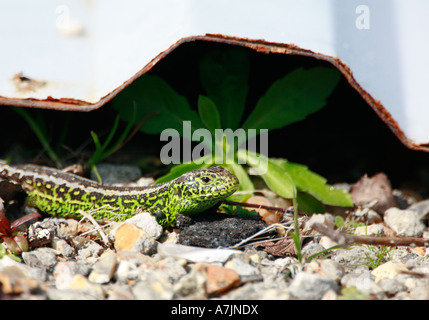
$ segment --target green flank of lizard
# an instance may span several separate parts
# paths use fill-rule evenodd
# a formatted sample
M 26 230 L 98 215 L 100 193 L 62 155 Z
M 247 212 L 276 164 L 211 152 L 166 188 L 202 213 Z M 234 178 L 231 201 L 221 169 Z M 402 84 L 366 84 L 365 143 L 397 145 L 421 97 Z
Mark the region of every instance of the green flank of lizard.
M 47 167 L 32 165 L 19 165 L 13 166 L 1 161 L 0 166 L 0 179 L 5 179 L 21 185 L 27 193 L 27 204 L 53 216 L 80 218 L 79 210 L 87 211 L 95 209 L 94 217 L 100 219 L 104 218 L 120 220 L 124 220 L 132 216 L 138 211 L 147 211 L 152 214 L 163 227 L 175 226 L 177 213 L 191 215 L 213 207 L 238 189 L 238 179 L 227 170 L 221 167 L 213 167 L 191 171 L 171 181 L 151 186 L 110 186 L 99 184 L 94 181 L 69 173 Z

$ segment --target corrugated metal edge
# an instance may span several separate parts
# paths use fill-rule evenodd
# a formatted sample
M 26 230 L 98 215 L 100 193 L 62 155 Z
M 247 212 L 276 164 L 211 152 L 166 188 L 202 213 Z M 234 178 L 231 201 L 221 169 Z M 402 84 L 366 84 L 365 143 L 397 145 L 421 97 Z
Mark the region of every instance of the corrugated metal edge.
M 149 71 L 158 62 L 183 43 L 191 42 L 201 40 L 228 44 L 242 46 L 264 53 L 278 53 L 290 55 L 297 55 L 310 57 L 328 62 L 338 69 L 342 73 L 349 83 L 363 98 L 376 113 L 388 126 L 391 130 L 404 145 L 411 149 L 429 152 L 429 144 L 416 144 L 405 135 L 398 124 L 384 106 L 359 85 L 348 66 L 338 58 L 329 56 L 306 49 L 303 49 L 293 44 L 270 43 L 264 40 L 257 40 L 227 36 L 219 34 L 207 34 L 204 36 L 192 36 L 181 39 L 157 56 L 134 75 L 120 86 L 102 98 L 97 103 L 93 104 L 82 101 L 71 99 L 48 99 L 44 100 L 28 99 L 11 99 L 0 96 L 0 104 L 5 105 L 71 111 L 87 112 L 95 110 L 101 107 L 116 96 L 120 92 L 142 75 Z

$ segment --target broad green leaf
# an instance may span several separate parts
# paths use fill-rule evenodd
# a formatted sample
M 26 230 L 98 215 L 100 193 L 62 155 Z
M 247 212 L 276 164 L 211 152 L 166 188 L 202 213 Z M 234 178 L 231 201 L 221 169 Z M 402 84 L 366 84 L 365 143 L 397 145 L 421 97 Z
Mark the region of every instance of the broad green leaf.
M 231 48 L 224 50 L 215 50 L 210 52 L 201 59 L 200 66 L 200 78 L 204 89 L 207 95 L 216 105 L 221 116 L 222 128 L 230 128 L 234 130 L 239 126 L 243 113 L 245 105 L 248 88 L 249 59 L 246 51 L 241 48 Z
M 215 129 L 220 129 L 221 127 L 220 119 L 218 111 L 216 106 L 212 100 L 204 95 L 200 95 L 198 101 L 198 110 L 199 116 L 201 120 L 207 129 L 211 131 L 213 138 L 215 135 Z
M 265 182 L 270 189 L 279 195 L 286 198 L 291 199 L 296 195 L 296 188 L 294 182 L 284 168 L 280 166 L 274 161 L 264 156 L 250 151 L 246 151 L 240 148 L 237 152 L 237 157 L 241 160 L 245 160 L 247 163 L 258 171 Z M 264 161 L 265 165 L 261 165 Z M 264 169 L 266 169 L 264 173 Z
M 225 167 L 233 174 L 237 177 L 240 183 L 239 190 L 252 191 L 254 190 L 254 186 L 247 173 L 243 167 L 239 164 L 234 163 L 232 164 L 226 164 Z
M 198 163 L 194 162 L 179 164 L 171 168 L 170 172 L 163 176 L 159 178 L 155 181 L 156 184 L 165 182 L 170 181 L 178 177 L 187 172 L 194 170 L 211 166 L 211 164 L 205 163 L 210 157 L 213 157 L 211 155 L 207 155 L 207 156 L 200 158 Z
M 169 128 L 177 130 L 180 135 L 183 135 L 183 121 L 191 121 L 190 133 L 199 128 L 203 128 L 203 125 L 198 116 L 197 112 L 191 109 L 187 100 L 168 85 L 164 80 L 157 76 L 145 74 L 126 89 L 121 92 L 113 101 L 113 106 L 119 113 L 122 119 L 126 121 L 133 121 L 135 125 L 145 116 L 150 115 L 141 128 L 143 132 L 151 134 L 160 134 L 164 129 Z M 134 117 L 134 104 L 137 108 Z
M 237 177 L 240 183 L 239 187 L 239 191 L 248 191 L 248 193 L 242 194 L 236 194 L 236 193 L 227 198 L 228 200 L 233 201 L 240 202 L 244 202 L 253 195 L 254 186 L 248 175 L 244 169 L 240 164 L 234 164 L 226 164 L 225 167 L 232 173 Z
M 305 119 L 308 115 L 321 109 L 326 104 L 326 99 L 331 93 L 339 81 L 340 77 L 340 73 L 334 68 L 320 67 L 309 69 L 299 68 L 291 72 L 283 78 L 278 80 L 269 88 L 264 96 L 259 99 L 256 106 L 243 125 L 243 129 L 277 129 L 298 121 Z
M 246 202 L 252 195 L 251 193 L 247 193 L 243 194 L 239 193 L 240 194 L 235 193 L 228 197 L 227 196 L 227 200 L 237 202 Z
M 272 159 L 275 163 L 284 169 L 288 173 L 295 183 L 298 189 L 308 193 L 320 201 L 325 204 L 346 207 L 353 206 L 353 202 L 349 193 L 342 190 L 336 189 L 326 183 L 327 181 L 325 178 L 309 170 L 307 166 L 295 163 L 282 159 Z
M 312 196 L 308 193 L 304 192 L 298 192 L 297 197 L 298 204 L 300 209 L 301 210 L 309 214 L 318 213 L 323 213 L 325 212 L 325 208 L 321 202 Z

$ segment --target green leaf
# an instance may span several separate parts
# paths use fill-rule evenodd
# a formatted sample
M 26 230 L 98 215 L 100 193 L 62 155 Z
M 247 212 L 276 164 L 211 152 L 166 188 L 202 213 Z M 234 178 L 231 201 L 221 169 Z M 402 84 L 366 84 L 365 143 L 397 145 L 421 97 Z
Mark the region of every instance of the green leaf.
M 220 129 L 221 127 L 220 119 L 218 110 L 216 106 L 212 100 L 204 95 L 200 95 L 198 101 L 198 110 L 199 116 L 201 120 L 207 129 L 211 131 L 213 138 L 215 135 L 215 129 Z
M 200 78 L 204 89 L 208 97 L 214 102 L 218 109 L 221 116 L 222 128 L 230 128 L 234 130 L 239 126 L 243 113 L 245 105 L 248 88 L 249 59 L 246 51 L 241 48 L 231 48 L 226 50 L 215 50 L 208 53 L 200 62 Z
M 296 69 L 283 78 L 276 81 L 260 99 L 252 112 L 243 125 L 243 129 L 277 129 L 298 121 L 305 119 L 308 115 L 321 109 L 326 104 L 326 99 L 331 93 L 339 81 L 340 77 L 340 73 L 334 68 L 320 67 L 317 67 L 307 70 L 303 68 Z
M 253 191 L 254 190 L 254 186 L 247 173 L 241 165 L 233 163 L 234 164 L 226 164 L 225 167 L 233 174 L 238 178 L 240 184 L 239 186 L 239 190 L 249 191 Z
M 304 192 L 298 192 L 297 197 L 298 204 L 300 209 L 309 214 L 318 213 L 323 213 L 325 212 L 325 208 L 321 202 L 312 196 L 308 193 Z
M 337 206 L 342 206 L 346 207 L 353 206 L 353 202 L 349 193 L 339 189 L 334 189 L 331 185 L 327 184 L 327 180 L 323 177 L 309 170 L 307 166 L 291 162 L 284 159 L 271 159 L 278 165 L 288 172 L 288 173 L 295 183 L 298 189 L 308 193 L 320 201 L 325 204 Z
M 253 195 L 249 193 L 242 194 L 238 194 L 234 193 L 234 194 L 228 197 L 227 196 L 227 200 L 237 202 L 245 202 Z M 230 205 L 226 205 L 224 206 L 228 206 Z M 224 208 L 222 207 L 221 207 L 219 208 Z
M 256 169 L 261 175 L 261 176 L 269 188 L 276 193 L 281 196 L 290 199 L 294 198 L 296 195 L 296 188 L 294 182 L 291 177 L 286 171 L 285 169 L 280 166 L 274 161 L 268 158 L 263 155 L 241 149 L 237 150 L 237 157 L 241 160 L 245 160 L 248 164 Z M 267 166 L 264 168 L 265 164 Z M 266 163 L 263 165 L 261 164 Z
M 119 116 L 116 116 L 115 121 L 111 129 L 110 130 L 109 134 L 104 143 L 102 147 L 101 146 L 101 150 L 106 150 L 106 149 L 110 143 L 114 136 L 118 127 L 120 118 Z M 94 141 L 95 143 L 95 138 Z M 98 140 L 98 137 L 97 138 Z
M 141 128 L 143 132 L 151 134 L 160 134 L 164 129 L 169 128 L 177 130 L 180 135 L 183 135 L 183 121 L 191 121 L 191 135 L 194 130 L 204 127 L 195 110 L 191 109 L 188 102 L 185 97 L 181 96 L 162 79 L 158 76 L 145 74 L 138 79 L 131 85 L 120 93 L 113 101 L 113 107 L 118 110 L 120 115 L 123 120 L 137 124 L 144 116 L 152 114 Z M 134 105 L 138 107 L 134 117 Z

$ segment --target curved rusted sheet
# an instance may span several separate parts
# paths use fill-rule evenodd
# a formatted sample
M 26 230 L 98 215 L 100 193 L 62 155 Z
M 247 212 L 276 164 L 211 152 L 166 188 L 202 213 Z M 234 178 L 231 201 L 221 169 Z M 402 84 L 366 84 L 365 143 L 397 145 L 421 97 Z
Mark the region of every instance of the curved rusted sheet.
M 429 2 L 422 0 L 407 1 L 397 0 L 366 1 L 366 6 L 355 0 L 276 0 L 262 3 L 242 0 L 230 1 L 169 0 L 160 2 L 135 0 L 116 1 L 106 0 L 77 0 L 66 4 L 62 1 L 46 0 L 24 0 L 0 4 L 0 41 L 3 49 L 0 54 L 0 104 L 7 105 L 79 111 L 91 111 L 102 106 L 137 78 L 152 68 L 157 62 L 183 43 L 198 40 L 211 41 L 243 46 L 262 52 L 301 55 L 329 62 L 338 69 L 403 143 L 413 149 L 429 151 L 429 110 L 426 106 L 426 85 L 429 81 L 429 68 L 425 55 L 429 43 L 425 41 L 429 25 L 424 13 L 429 11 Z

